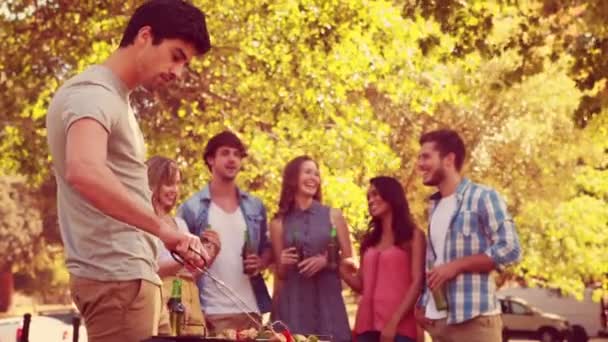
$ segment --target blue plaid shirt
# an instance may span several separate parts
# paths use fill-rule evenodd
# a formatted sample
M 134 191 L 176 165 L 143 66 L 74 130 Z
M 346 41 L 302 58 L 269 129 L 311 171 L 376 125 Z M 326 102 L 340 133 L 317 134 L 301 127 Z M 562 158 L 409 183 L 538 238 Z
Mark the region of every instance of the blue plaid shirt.
M 512 219 L 507 210 L 505 202 L 495 190 L 472 182 L 464 178 L 456 189 L 457 208 L 452 217 L 449 229 L 446 234 L 446 240 L 444 252 L 444 259 L 446 263 L 465 257 L 483 253 L 489 256 L 494 262 L 499 272 L 507 265 L 518 262 L 521 257 L 521 251 L 518 236 Z M 461 323 L 483 314 L 498 311 L 500 307 L 496 295 L 495 282 L 493 276 L 489 273 L 470 273 L 466 272 L 460 274 L 446 284 L 447 293 L 448 313 L 447 324 Z M 434 264 L 435 258 L 434 252 L 427 239 L 427 246 L 426 260 L 427 267 Z M 430 197 L 430 215 L 431 217 L 441 197 L 441 193 L 436 193 Z M 426 286 L 418 303 L 418 307 L 426 307 L 430 292 Z

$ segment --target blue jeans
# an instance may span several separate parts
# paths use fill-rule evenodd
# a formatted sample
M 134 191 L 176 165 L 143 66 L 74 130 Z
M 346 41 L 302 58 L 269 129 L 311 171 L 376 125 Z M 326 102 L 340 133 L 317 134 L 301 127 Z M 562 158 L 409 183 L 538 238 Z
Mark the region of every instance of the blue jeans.
M 363 333 L 356 336 L 356 342 L 376 342 L 380 341 L 380 332 L 378 331 L 367 331 Z M 395 342 L 414 342 L 416 341 L 411 338 L 406 336 L 400 335 L 396 335 L 394 339 Z

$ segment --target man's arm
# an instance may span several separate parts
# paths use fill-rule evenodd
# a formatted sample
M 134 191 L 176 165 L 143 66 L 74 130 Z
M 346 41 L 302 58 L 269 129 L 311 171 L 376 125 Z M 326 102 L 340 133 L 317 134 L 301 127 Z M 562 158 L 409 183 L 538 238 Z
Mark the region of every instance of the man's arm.
M 485 229 L 490 237 L 491 245 L 484 253 L 463 258 L 456 261 L 460 273 L 466 272 L 483 273 L 491 272 L 493 269 L 501 270 L 505 267 L 520 260 L 521 256 L 521 251 L 518 236 L 512 219 L 507 210 L 506 204 L 496 191 L 492 190 L 486 193 L 480 200 L 479 207 L 479 214 L 481 215 L 482 223 L 481 229 Z
M 151 210 L 146 208 L 132 197 L 123 185 L 114 174 L 106 165 L 108 137 L 108 132 L 95 119 L 85 118 L 74 122 L 68 130 L 66 148 L 66 179 L 68 183 L 95 207 L 104 213 L 118 220 L 140 228 L 154 235 L 158 236 L 162 234 L 162 224 L 160 218 Z
M 159 237 L 169 249 L 175 249 L 188 260 L 200 264 L 200 258 L 187 249 L 191 246 L 198 250 L 202 249 L 186 235 L 171 228 L 160 219 L 151 209 L 147 208 L 132 197 L 116 176 L 106 165 L 107 157 L 108 131 L 96 120 L 88 117 L 84 117 L 73 122 L 68 129 L 66 147 L 66 181 L 72 187 L 96 208 L 106 214 L 118 220 L 134 226 Z
M 482 221 L 480 229 L 485 229 L 490 236 L 491 244 L 489 248 L 482 253 L 461 258 L 445 264 L 435 267 L 429 274 L 428 282 L 431 290 L 441 285 L 445 282 L 464 272 L 475 273 L 489 273 L 495 269 L 502 270 L 506 266 L 519 260 L 521 256 L 521 251 L 518 236 L 513 221 L 506 208 L 506 204 L 495 190 L 487 192 L 480 200 L 478 204 L 479 212 Z
M 508 212 L 504 201 L 496 191 L 491 190 L 481 199 L 482 203 L 480 203 L 481 213 L 485 228 L 488 228 L 488 232 L 492 243 L 488 249 L 484 253 L 492 262 L 496 269 L 500 270 L 509 265 L 518 262 L 521 258 L 521 249 L 517 232 L 512 218 Z

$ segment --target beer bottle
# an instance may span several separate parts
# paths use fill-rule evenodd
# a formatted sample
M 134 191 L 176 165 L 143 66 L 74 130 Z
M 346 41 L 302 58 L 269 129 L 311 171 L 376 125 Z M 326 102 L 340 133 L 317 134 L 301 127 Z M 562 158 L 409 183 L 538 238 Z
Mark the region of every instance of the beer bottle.
M 448 309 L 448 305 L 446 296 L 445 291 L 445 285 L 443 285 L 439 288 L 434 289 L 436 290 L 432 290 L 432 293 L 436 308 L 439 311 L 444 311 Z
M 244 234 L 244 242 L 242 248 L 241 255 L 243 262 L 243 273 L 247 275 L 247 271 L 246 271 L 244 262 L 247 258 L 249 254 L 253 254 L 254 252 L 251 240 L 248 233 L 247 229 L 245 229 Z
M 330 235 L 330 240 L 327 249 L 328 265 L 329 269 L 337 269 L 339 260 L 339 245 L 337 239 L 337 231 L 335 227 L 332 227 Z
M 431 291 L 432 296 L 435 303 L 435 306 L 438 311 L 443 311 L 448 310 L 448 305 L 446 295 L 446 284 L 443 284 L 442 286 Z M 430 266 L 429 269 L 433 269 L 432 268 L 434 264 L 435 263 L 431 262 L 427 264 Z
M 298 257 L 298 261 L 300 262 L 305 259 L 304 258 L 304 250 L 302 241 L 300 241 L 299 231 L 295 230 L 297 231 L 294 231 L 293 236 L 292 247 L 295 247 Z
M 181 279 L 175 279 L 173 280 L 171 296 L 167 304 L 169 312 L 170 324 L 170 336 L 180 336 L 182 328 L 185 322 L 185 308 L 181 301 L 181 288 L 182 284 Z

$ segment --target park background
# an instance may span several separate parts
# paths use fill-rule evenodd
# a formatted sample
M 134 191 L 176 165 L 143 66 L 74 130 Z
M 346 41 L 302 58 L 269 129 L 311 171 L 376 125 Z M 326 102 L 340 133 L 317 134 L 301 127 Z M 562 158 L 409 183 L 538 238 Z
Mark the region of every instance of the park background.
M 131 97 L 145 135 L 149 155 L 159 154 L 177 159 L 183 173 L 182 200 L 203 186 L 209 177 L 201 155 L 207 138 L 227 128 L 236 131 L 249 146 L 249 156 L 238 179 L 240 186 L 262 198 L 271 214 L 276 210 L 282 169 L 290 158 L 306 153 L 320 162 L 325 202 L 344 211 L 355 238 L 367 229 L 366 188 L 370 177 L 381 174 L 395 175 L 402 181 L 419 226 L 426 227 L 425 199 L 434 189 L 423 187 L 415 169 L 420 133 L 434 128 L 449 127 L 461 132 L 469 151 L 464 173 L 475 181 L 493 186 L 503 195 L 516 222 L 523 249 L 523 261 L 500 276 L 500 280 L 553 288 L 580 297 L 587 286 L 608 292 L 608 57 L 608 2 L 601 0 L 468 0 L 341 1 L 337 0 L 227 0 L 194 2 L 206 12 L 213 48 L 206 57 L 193 61 L 183 81 L 154 95 L 136 89 Z M 0 311 L 6 311 L 15 293 L 34 298 L 36 303 L 69 303 L 68 280 L 57 223 L 55 185 L 46 144 L 45 115 L 49 100 L 61 83 L 90 64 L 102 62 L 117 46 L 127 19 L 141 1 L 5 0 L 0 5 L 0 238 Z

